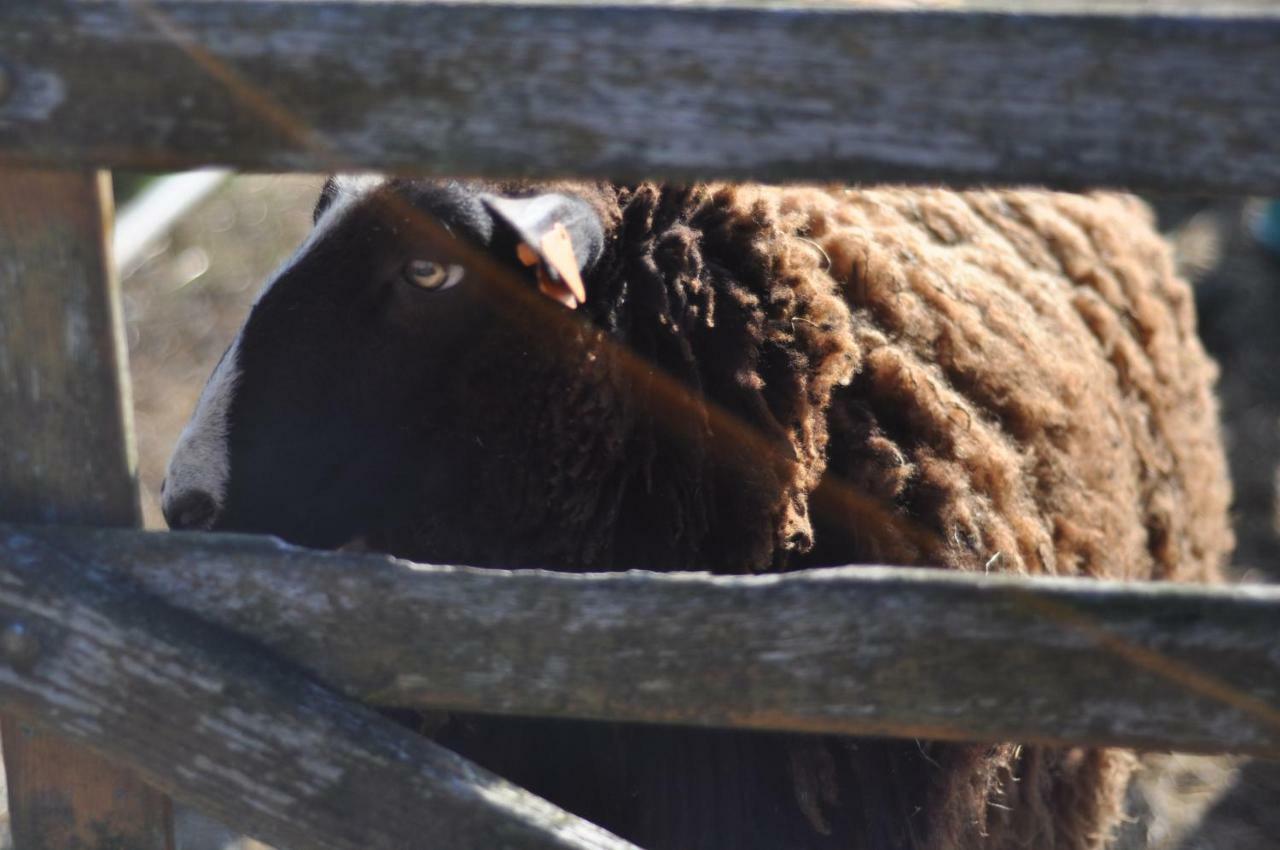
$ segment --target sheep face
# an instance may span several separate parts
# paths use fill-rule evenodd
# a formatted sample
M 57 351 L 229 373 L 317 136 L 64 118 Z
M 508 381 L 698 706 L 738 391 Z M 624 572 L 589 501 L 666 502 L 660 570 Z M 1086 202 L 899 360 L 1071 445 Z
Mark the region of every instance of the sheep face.
M 294 256 L 270 280 L 208 382 L 171 459 L 161 498 L 166 519 L 174 529 L 225 530 L 271 533 L 302 545 L 331 548 L 365 532 L 372 521 L 401 501 L 410 478 L 419 500 L 427 476 L 443 500 L 467 469 L 457 443 L 473 439 L 451 425 L 469 399 L 486 395 L 476 375 L 502 376 L 502 368 L 475 369 L 476 357 L 494 357 L 495 336 L 512 332 L 498 316 L 515 286 L 527 298 L 538 282 L 560 302 L 577 303 L 552 261 L 541 256 L 542 237 L 560 226 L 580 272 L 599 256 L 602 240 L 599 219 L 584 201 L 554 193 L 514 199 L 492 195 L 468 184 L 337 177 L 327 183 L 316 208 L 314 230 Z M 535 298 L 550 309 L 564 310 L 546 298 Z

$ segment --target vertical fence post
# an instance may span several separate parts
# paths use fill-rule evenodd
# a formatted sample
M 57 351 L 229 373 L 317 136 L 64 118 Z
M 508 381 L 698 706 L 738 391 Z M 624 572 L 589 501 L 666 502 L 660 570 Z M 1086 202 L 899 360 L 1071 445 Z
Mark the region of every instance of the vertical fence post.
M 120 526 L 140 525 L 128 379 L 118 289 L 109 256 L 110 182 L 106 172 L 43 172 L 0 169 L 0 519 L 25 522 Z M 112 764 L 28 724 L 0 717 L 13 832 L 16 850 L 171 850 L 173 842 L 168 798 Z

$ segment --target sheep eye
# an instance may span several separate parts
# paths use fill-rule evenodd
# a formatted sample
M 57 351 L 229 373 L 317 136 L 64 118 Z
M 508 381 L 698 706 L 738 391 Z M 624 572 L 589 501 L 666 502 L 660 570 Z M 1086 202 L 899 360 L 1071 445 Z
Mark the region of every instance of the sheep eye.
M 409 262 L 404 269 L 404 276 L 407 282 L 418 288 L 435 291 L 446 289 L 456 284 L 462 278 L 463 268 L 458 265 L 445 265 L 429 260 L 416 259 Z

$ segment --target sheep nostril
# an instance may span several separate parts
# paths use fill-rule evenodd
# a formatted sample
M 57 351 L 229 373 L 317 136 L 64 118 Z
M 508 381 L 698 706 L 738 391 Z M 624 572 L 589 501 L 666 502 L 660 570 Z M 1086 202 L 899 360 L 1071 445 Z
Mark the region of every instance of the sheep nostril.
M 208 493 L 200 490 L 189 490 L 164 503 L 163 511 L 167 524 L 174 530 L 207 530 L 211 529 L 218 513 L 216 502 Z

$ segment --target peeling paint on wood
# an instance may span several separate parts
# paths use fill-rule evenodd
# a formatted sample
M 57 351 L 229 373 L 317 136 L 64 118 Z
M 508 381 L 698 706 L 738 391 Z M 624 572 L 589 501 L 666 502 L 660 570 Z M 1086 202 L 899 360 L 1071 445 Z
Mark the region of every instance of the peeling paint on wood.
M 893 4 L 667 3 L 616 5 L 507 2 L 365 3 L 348 0 L 153 0 L 50 0 L 0 5 L 0 62 L 10 69 L 16 95 L 0 106 L 0 162 L 91 163 L 151 170 L 210 163 L 265 170 L 387 169 L 466 174 L 864 181 L 905 179 L 1280 193 L 1280 8 L 1237 2 L 1196 12 L 1185 2 L 1142 3 L 935 3 L 909 11 L 881 8 Z
M 376 704 L 485 712 L 935 739 L 1082 743 L 1280 756 L 1280 587 L 1218 587 L 965 575 L 918 569 L 855 567 L 759 577 L 634 573 L 583 575 L 414 565 L 378 556 L 315 552 L 288 547 L 268 538 L 0 527 L 0 561 L 30 568 L 64 559 L 106 586 L 136 581 L 150 593 L 263 644 L 344 693 Z
M 178 798 L 275 846 L 335 850 L 388 850 L 490 847 L 512 850 L 636 850 L 632 845 L 516 787 L 364 707 L 330 691 L 247 640 L 178 611 L 137 588 L 135 582 L 104 573 L 50 549 L 38 530 L 6 535 L 7 548 L 0 560 L 0 623 L 20 623 L 39 653 L 19 666 L 0 663 L 0 702 L 23 717 L 32 717 L 140 773 Z M 138 848 L 128 842 L 109 846 Z
M 9 521 L 56 522 L 133 526 L 140 523 L 121 317 L 106 247 L 110 192 L 106 176 L 95 173 L 14 172 L 0 169 L 0 336 L 0 516 Z M 31 724 L 2 717 L 11 824 L 16 845 L 27 850 L 172 850 L 169 800 L 128 772 Z M 40 643 L 20 620 L 0 624 L 0 654 L 15 670 L 23 670 L 39 657 Z

